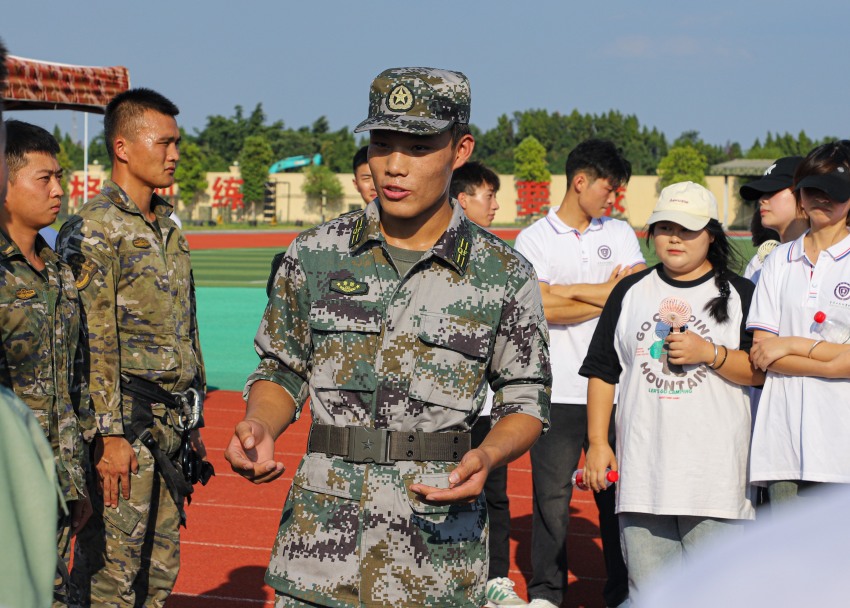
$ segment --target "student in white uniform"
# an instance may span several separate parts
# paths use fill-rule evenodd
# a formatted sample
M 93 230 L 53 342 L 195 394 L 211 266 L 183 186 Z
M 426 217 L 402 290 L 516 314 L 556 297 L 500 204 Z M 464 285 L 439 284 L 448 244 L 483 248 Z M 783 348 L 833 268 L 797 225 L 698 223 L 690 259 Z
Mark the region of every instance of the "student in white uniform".
M 794 172 L 803 159 L 799 156 L 781 157 L 768 167 L 761 178 L 741 186 L 739 192 L 742 199 L 756 201 L 756 207 L 751 225 L 754 245 L 761 246 L 764 242 L 756 242 L 757 229 L 770 233 L 775 245 L 792 241 L 804 233 L 808 228 L 808 219 L 798 204 L 793 189 Z M 743 276 L 756 283 L 765 258 L 770 251 L 760 249 L 750 261 Z
M 551 209 L 548 215 L 521 231 L 516 240 L 516 249 L 533 264 L 540 283 L 545 317 L 549 326 L 551 363 L 553 380 L 549 431 L 530 449 L 533 486 L 532 540 L 530 550 L 532 577 L 528 585 L 530 599 L 529 608 L 556 608 L 561 605 L 567 588 L 568 568 L 567 535 L 572 488 L 571 477 L 586 444 L 586 380 L 577 375 L 603 306 L 616 283 L 632 272 L 647 268 L 635 234 L 628 222 L 604 216 L 615 202 L 617 189 L 627 183 L 631 175 L 631 164 L 611 141 L 590 139 L 581 143 L 570 152 L 566 162 L 567 191 L 559 207 Z M 628 599 L 628 579 L 619 541 L 619 527 L 614 508 L 614 490 L 593 494 L 599 513 L 599 525 L 607 577 L 603 592 L 606 606 L 621 606 Z
M 828 379 L 838 371 L 823 362 L 845 360 L 849 345 L 825 342 L 814 319 L 816 312 L 824 312 L 828 321 L 850 325 L 850 235 L 847 224 L 850 207 L 850 140 L 817 146 L 803 161 L 795 173 L 795 188 L 802 210 L 808 214 L 811 229 L 799 238 L 778 248 L 765 261 L 747 324 L 754 332 L 753 363 L 768 372 L 754 426 L 750 473 L 751 481 L 766 484 L 772 505 L 797 500 L 802 491 L 822 482 L 850 483 L 850 408 L 846 407 L 850 379 Z
M 763 374 L 752 369 L 747 354 L 752 339 L 743 327 L 754 285 L 729 269 L 735 253 L 718 220 L 716 199 L 708 190 L 689 181 L 665 187 L 649 220 L 649 234 L 660 263 L 652 268 L 625 278 L 615 287 L 604 308 L 579 374 L 588 378 L 588 447 L 584 476 L 596 492 L 603 488 L 606 469 L 619 470 L 617 503 L 623 548 L 629 575 L 629 592 L 633 606 L 639 606 L 642 587 L 664 568 L 680 565 L 693 551 L 711 537 L 741 528 L 741 521 L 754 518 L 747 473 L 751 418 L 746 386 L 763 381 Z M 671 332 L 676 323 L 660 313 L 660 303 L 672 296 L 690 305 L 680 307 L 686 330 Z M 608 442 L 609 423 L 617 384 L 620 390 L 616 413 L 616 457 Z

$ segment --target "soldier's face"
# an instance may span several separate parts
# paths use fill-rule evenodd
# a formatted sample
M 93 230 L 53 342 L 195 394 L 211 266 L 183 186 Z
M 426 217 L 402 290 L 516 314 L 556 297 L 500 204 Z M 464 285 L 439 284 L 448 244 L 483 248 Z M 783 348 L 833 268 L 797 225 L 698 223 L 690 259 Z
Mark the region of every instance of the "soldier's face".
M 489 227 L 492 223 L 495 217 L 496 212 L 499 208 L 496 198 L 496 190 L 492 185 L 484 183 L 476 187 L 473 194 L 468 194 L 462 191 L 458 195 L 458 200 L 470 220 L 482 227 Z
M 370 168 L 368 163 L 364 163 L 357 167 L 354 176 L 353 182 L 355 187 L 365 203 L 371 202 L 377 195 Z
M 26 164 L 18 170 L 13 179 L 9 179 L 6 197 L 5 212 L 15 224 L 37 231 L 55 221 L 60 209 L 63 190 L 61 186 L 62 170 L 56 158 L 48 153 L 33 152 L 25 154 Z
M 115 151 L 117 159 L 126 162 L 128 171 L 140 183 L 153 188 L 165 188 L 174 184 L 174 176 L 179 158 L 180 133 L 174 117 L 148 110 L 137 123 L 133 133 L 123 137 L 117 137 L 115 143 Z
M 416 135 L 386 130 L 374 130 L 370 132 L 369 164 L 383 213 L 395 219 L 404 220 L 420 220 L 429 217 L 448 201 L 449 186 L 453 170 L 466 162 L 474 146 L 474 141 L 471 136 L 465 136 L 453 147 L 451 132 L 447 131 L 436 135 Z

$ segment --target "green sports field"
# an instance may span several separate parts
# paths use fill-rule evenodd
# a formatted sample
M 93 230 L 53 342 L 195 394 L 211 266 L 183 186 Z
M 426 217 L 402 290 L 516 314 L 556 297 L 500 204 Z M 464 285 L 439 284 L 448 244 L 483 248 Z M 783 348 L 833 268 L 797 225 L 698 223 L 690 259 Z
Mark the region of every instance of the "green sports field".
M 230 390 L 241 390 L 247 377 L 257 365 L 258 358 L 253 348 L 253 338 L 259 325 L 266 303 L 265 287 L 270 271 L 272 257 L 281 250 L 270 248 L 249 249 L 205 249 L 192 252 L 193 270 L 198 291 L 198 313 L 202 347 L 206 365 L 209 387 Z M 755 253 L 749 239 L 739 238 L 734 241 L 746 261 Z M 641 241 L 642 252 L 651 266 L 657 261 L 655 255 L 647 250 L 645 244 Z

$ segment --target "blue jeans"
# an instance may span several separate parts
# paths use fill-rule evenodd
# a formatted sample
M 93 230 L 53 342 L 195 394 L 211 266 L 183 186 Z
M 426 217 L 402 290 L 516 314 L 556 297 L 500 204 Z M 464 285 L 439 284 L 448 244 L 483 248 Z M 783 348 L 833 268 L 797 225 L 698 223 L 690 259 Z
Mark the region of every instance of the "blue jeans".
M 675 572 L 691 554 L 711 538 L 730 533 L 738 533 L 743 530 L 743 520 L 720 519 L 700 516 L 657 515 L 633 512 L 620 512 L 619 517 L 623 550 L 628 570 L 629 586 L 629 596 L 634 608 L 640 608 L 640 593 L 653 578 L 665 572 Z

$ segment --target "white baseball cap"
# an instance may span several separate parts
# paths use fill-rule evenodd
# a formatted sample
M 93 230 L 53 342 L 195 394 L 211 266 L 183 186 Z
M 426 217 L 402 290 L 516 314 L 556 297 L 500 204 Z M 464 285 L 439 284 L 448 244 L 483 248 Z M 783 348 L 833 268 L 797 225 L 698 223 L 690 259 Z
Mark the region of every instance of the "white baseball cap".
M 650 225 L 660 221 L 670 221 L 694 231 L 703 229 L 711 219 L 719 220 L 717 202 L 715 196 L 704 187 L 693 182 L 688 181 L 672 184 L 662 190 L 652 214 L 648 220 Z

